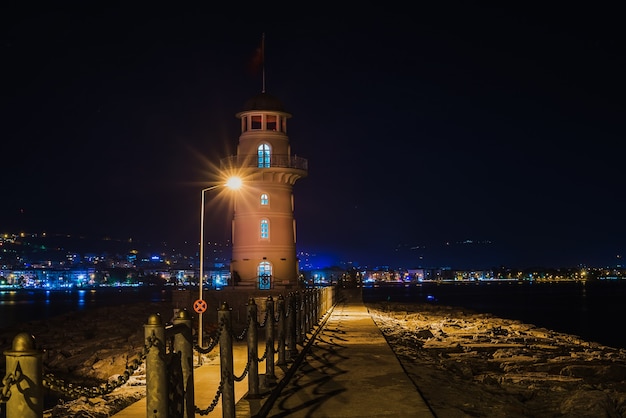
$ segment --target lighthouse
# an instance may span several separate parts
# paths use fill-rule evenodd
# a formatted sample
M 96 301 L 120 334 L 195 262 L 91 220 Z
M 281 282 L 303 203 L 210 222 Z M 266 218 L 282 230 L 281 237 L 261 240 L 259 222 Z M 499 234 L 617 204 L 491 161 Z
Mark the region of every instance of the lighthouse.
M 298 286 L 299 267 L 296 252 L 296 223 L 294 217 L 294 204 L 293 187 L 297 180 L 307 176 L 308 163 L 306 159 L 292 155 L 287 130 L 287 123 L 291 116 L 285 109 L 281 101 L 264 91 L 249 99 L 236 116 L 240 121 L 241 130 L 236 155 L 221 160 L 222 170 L 236 171 L 244 178 L 242 188 L 235 198 L 232 226 L 232 244 L 231 275 L 234 285 L 252 287 L 265 290 L 294 288 Z

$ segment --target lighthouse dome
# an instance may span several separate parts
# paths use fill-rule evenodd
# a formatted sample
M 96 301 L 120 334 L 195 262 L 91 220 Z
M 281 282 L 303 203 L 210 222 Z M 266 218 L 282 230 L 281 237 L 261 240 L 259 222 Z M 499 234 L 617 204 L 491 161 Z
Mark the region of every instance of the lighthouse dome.
M 273 96 L 267 93 L 263 92 L 263 93 L 258 94 L 247 100 L 242 111 L 261 110 L 286 112 L 283 104 L 280 100 Z

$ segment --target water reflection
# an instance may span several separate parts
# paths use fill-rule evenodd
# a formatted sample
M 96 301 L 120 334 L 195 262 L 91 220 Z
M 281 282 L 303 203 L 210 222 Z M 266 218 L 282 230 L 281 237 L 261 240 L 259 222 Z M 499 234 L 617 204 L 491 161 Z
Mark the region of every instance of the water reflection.
M 60 290 L 22 290 L 0 291 L 0 329 L 8 327 L 16 324 L 55 316 L 72 311 L 81 311 L 98 307 L 111 306 L 141 302 L 159 302 L 171 300 L 171 290 L 151 287 L 137 287 L 133 288 L 111 288 Z
M 81 290 L 78 291 L 78 304 L 80 308 L 84 307 L 85 303 L 85 293 L 86 291 L 81 289 Z

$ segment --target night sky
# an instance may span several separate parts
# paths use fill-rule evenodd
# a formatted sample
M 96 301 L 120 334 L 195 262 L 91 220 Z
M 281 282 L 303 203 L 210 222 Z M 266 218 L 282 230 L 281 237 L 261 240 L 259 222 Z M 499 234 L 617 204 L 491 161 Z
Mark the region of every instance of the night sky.
M 199 240 L 200 190 L 214 183 L 220 159 L 236 153 L 240 125 L 235 116 L 247 99 L 262 91 L 262 77 L 249 66 L 265 32 L 265 90 L 280 99 L 291 114 L 288 131 L 293 153 L 309 160 L 309 174 L 295 184 L 298 249 L 329 257 L 335 262 L 412 267 L 571 266 L 615 266 L 626 253 L 625 190 L 626 84 L 625 29 L 619 12 L 590 3 L 551 8 L 448 1 L 443 5 L 349 10 L 277 6 L 261 11 L 244 7 L 222 10 L 178 5 L 165 8 L 107 4 L 100 6 L 3 8 L 0 14 L 2 25 L 2 174 L 0 182 L 0 233 L 18 231 L 78 234 L 194 246 Z M 228 204 L 213 198 L 207 214 L 207 240 L 223 241 L 229 238 Z

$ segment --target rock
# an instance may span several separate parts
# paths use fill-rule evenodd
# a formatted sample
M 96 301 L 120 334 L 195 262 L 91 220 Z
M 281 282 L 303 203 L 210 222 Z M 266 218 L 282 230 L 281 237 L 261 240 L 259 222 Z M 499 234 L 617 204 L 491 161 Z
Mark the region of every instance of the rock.
M 598 390 L 590 390 L 588 391 L 577 391 L 568 396 L 560 405 L 560 413 L 566 416 L 584 418 L 584 417 L 603 418 L 618 418 L 622 416 L 617 412 L 611 399 L 606 393 Z
M 416 333 L 416 337 L 420 339 L 429 339 L 434 337 L 434 336 L 430 330 L 431 329 L 421 329 L 423 330 L 418 330 Z
M 626 416 L 626 351 L 583 341 L 578 337 L 539 328 L 532 325 L 485 315 L 477 315 L 467 310 L 423 304 L 388 303 L 385 311 L 376 309 L 376 303 L 366 304 L 372 317 L 383 333 L 407 372 L 438 417 L 462 417 L 471 416 L 519 418 L 532 417 L 611 417 Z M 422 330 L 428 330 L 437 338 L 421 339 L 422 345 L 415 344 L 416 337 L 428 335 Z
M 0 347 L 3 351 L 8 349 L 15 335 L 25 331 L 35 336 L 37 347 L 43 351 L 44 373 L 50 373 L 55 377 L 69 383 L 86 387 L 95 387 L 105 382 L 115 379 L 126 371 L 128 361 L 141 355 L 144 343 L 144 325 L 151 314 L 163 312 L 168 319 L 173 309 L 170 303 L 146 303 L 128 305 L 114 309 L 104 308 L 66 314 L 42 321 L 20 324 L 9 329 L 2 330 L 0 341 L 6 341 L 7 345 Z M 69 399 L 55 393 L 59 398 L 50 397 L 45 400 L 45 418 L 108 417 L 145 395 L 145 378 L 133 376 L 134 385 L 127 384 L 110 393 L 94 399 Z M 5 374 L 5 356 L 0 356 L 0 373 Z M 57 401 L 57 405 L 49 404 Z M 136 373 L 141 374 L 141 368 Z

